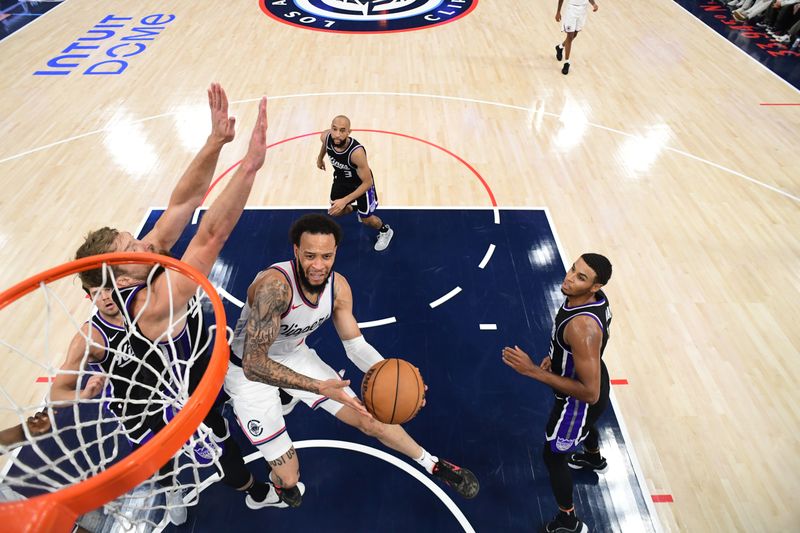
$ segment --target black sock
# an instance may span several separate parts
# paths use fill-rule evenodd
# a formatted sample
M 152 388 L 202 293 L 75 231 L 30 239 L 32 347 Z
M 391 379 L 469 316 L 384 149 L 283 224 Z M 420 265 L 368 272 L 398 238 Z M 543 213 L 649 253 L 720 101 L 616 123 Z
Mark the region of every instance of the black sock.
M 570 527 L 574 527 L 577 523 L 577 518 L 574 511 L 574 507 L 569 511 L 565 511 L 559 508 L 559 512 L 558 517 L 559 521 L 564 525 Z
M 268 494 L 269 490 L 269 485 L 265 483 L 259 482 L 254 482 L 252 486 L 245 491 L 256 501 L 260 502 L 264 501 Z

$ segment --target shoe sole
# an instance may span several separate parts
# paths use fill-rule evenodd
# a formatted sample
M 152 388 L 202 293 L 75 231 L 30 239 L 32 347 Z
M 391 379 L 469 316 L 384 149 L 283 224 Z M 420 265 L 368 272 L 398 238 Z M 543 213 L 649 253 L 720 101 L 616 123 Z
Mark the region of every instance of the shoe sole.
M 601 469 L 596 468 L 588 465 L 584 466 L 571 463 L 567 463 L 569 467 L 574 470 L 589 470 L 595 472 L 599 474 L 605 473 L 608 469 L 608 465 L 607 465 Z

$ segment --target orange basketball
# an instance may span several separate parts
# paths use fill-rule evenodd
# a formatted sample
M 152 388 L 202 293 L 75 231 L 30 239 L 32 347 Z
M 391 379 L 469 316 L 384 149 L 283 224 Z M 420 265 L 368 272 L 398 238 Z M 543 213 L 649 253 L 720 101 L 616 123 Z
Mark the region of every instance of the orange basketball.
M 421 408 L 423 404 L 425 393 L 425 386 L 418 369 L 404 359 L 390 358 L 379 362 L 374 365 L 365 373 L 361 386 L 362 400 L 366 408 L 377 420 L 389 424 L 402 424 L 414 418 Z

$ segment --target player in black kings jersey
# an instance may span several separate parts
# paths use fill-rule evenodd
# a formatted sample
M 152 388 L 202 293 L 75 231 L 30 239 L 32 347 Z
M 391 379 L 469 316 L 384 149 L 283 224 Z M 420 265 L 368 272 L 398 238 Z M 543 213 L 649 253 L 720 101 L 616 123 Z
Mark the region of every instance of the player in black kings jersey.
M 608 404 L 609 398 L 609 377 L 602 356 L 609 337 L 611 313 L 607 298 L 601 289 L 610 279 L 612 268 L 608 259 L 598 254 L 588 253 L 582 255 L 571 267 L 560 288 L 566 299 L 555 316 L 549 354 L 538 367 L 526 353 L 516 346 L 503 348 L 503 361 L 519 373 L 550 386 L 555 394 L 555 401 L 546 430 L 543 458 L 549 473 L 552 490 L 559 507 L 559 514 L 544 527 L 546 532 L 588 532 L 587 526 L 576 517 L 573 502 L 573 487 L 570 468 L 579 469 L 583 468 L 604 472 L 608 465 L 599 453 L 599 435 L 594 425 Z M 584 443 L 584 453 L 572 453 L 580 443 Z
M 201 205 L 209 186 L 222 147 L 235 137 L 235 120 L 228 116 L 228 100 L 219 84 L 212 84 L 208 91 L 212 130 L 206 143 L 191 163 L 173 190 L 167 207 L 150 232 L 141 239 L 137 239 L 129 232 L 106 227 L 89 233 L 76 253 L 76 259 L 111 252 L 155 252 L 167 254 L 187 227 L 197 207 Z M 265 96 L 259 103 L 257 117 L 244 158 L 225 188 L 207 210 L 181 259 L 207 276 L 241 215 L 258 171 L 264 164 L 266 152 L 267 104 Z M 136 290 L 125 303 L 129 317 L 136 317 L 135 332 L 145 338 L 177 342 L 187 326 L 191 326 L 185 318 L 172 323 L 172 317 L 185 317 L 191 299 L 195 296 L 197 284 L 187 277 L 159 275 L 146 284 L 152 266 L 145 263 L 115 266 L 114 271 L 119 288 L 143 285 L 141 290 Z M 269 495 L 269 487 L 262 483 L 253 484 L 253 479 L 245 467 L 235 443 L 226 441 L 220 464 L 225 471 L 223 482 L 249 494 L 253 499 L 261 501 Z M 93 287 L 103 285 L 102 269 L 83 271 L 79 275 L 84 286 Z M 205 421 L 219 438 L 218 429 L 209 417 L 222 418 L 213 408 Z M 132 346 L 130 354 L 138 358 L 149 357 Z M 226 466 L 226 455 L 230 450 L 235 450 L 239 457 L 230 457 Z M 203 373 L 200 367 L 198 375 L 193 370 L 191 380 Z
M 393 230 L 375 214 L 378 204 L 378 200 L 372 171 L 369 167 L 365 148 L 355 139 L 350 136 L 350 119 L 340 114 L 333 119 L 330 130 L 322 132 L 320 139 L 322 144 L 317 160 L 317 168 L 325 170 L 324 157 L 327 153 L 334 171 L 334 178 L 330 195 L 331 206 L 327 214 L 333 216 L 343 216 L 353 212 L 353 203 L 356 203 L 359 222 L 379 231 L 374 249 L 378 252 L 387 248 L 393 236 Z

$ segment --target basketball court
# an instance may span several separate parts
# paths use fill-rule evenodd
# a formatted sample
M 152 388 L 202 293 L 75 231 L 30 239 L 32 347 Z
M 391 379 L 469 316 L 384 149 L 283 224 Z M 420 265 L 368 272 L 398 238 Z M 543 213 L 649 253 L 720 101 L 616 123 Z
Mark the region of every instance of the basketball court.
M 482 485 L 478 498 L 468 501 L 430 480 L 416 465 L 326 414 L 300 405 L 285 419 L 299 453 L 306 494 L 301 508 L 249 511 L 239 495 L 218 483 L 205 487 L 186 524 L 165 531 L 259 530 L 268 527 L 315 531 L 532 531 L 556 512 L 541 455 L 543 431 L 553 394 L 545 387 L 513 372 L 499 359 L 502 346 L 517 344 L 539 360 L 545 353 L 565 269 L 584 251 L 604 253 L 615 266 L 607 291 L 615 317 L 606 354 L 615 402 L 601 420 L 601 446 L 611 468 L 605 475 L 576 474 L 575 507 L 593 531 L 791 531 L 800 517 L 790 499 L 800 488 L 797 424 L 796 357 L 800 349 L 797 271 L 800 257 L 800 164 L 797 159 L 800 107 L 761 105 L 800 102 L 797 90 L 723 39 L 675 3 L 664 0 L 642 7 L 602 3 L 574 44 L 571 74 L 562 75 L 552 47 L 561 39 L 553 5 L 493 0 L 407 3 L 419 13 L 390 19 L 398 1 L 351 10 L 362 3 L 325 1 L 143 2 L 68 0 L 0 42 L 3 71 L 0 161 L 0 237 L 5 253 L 0 289 L 72 258 L 86 231 L 106 225 L 145 233 L 209 130 L 205 89 L 213 80 L 223 83 L 237 119 L 237 138 L 223 150 L 206 204 L 210 205 L 244 153 L 260 95 L 269 95 L 269 149 L 244 215 L 209 278 L 221 293 L 231 325 L 254 275 L 271 263 L 290 259 L 287 228 L 302 213 L 324 211 L 332 175 L 315 167 L 320 133 L 338 113 L 351 117 L 354 137 L 365 145 L 380 199 L 379 214 L 396 232 L 388 250 L 373 252 L 372 232 L 347 217 L 335 267 L 353 286 L 354 312 L 368 341 L 387 357 L 404 357 L 419 367 L 429 387 L 426 408 L 405 427 L 427 450 L 474 470 Z M 35 407 L 47 392 L 46 376 L 60 364 L 71 333 L 54 331 L 48 348 L 35 353 L 36 365 L 4 365 L 4 389 L 18 405 Z M 309 337 L 310 344 L 358 387 L 362 375 L 346 358 L 331 325 Z M 31 322 L 0 314 L 2 331 L 31 332 Z M 249 468 L 263 479 L 264 462 L 254 454 Z M 76 282 L 74 307 L 86 306 Z M 3 428 L 17 419 L 6 408 Z

